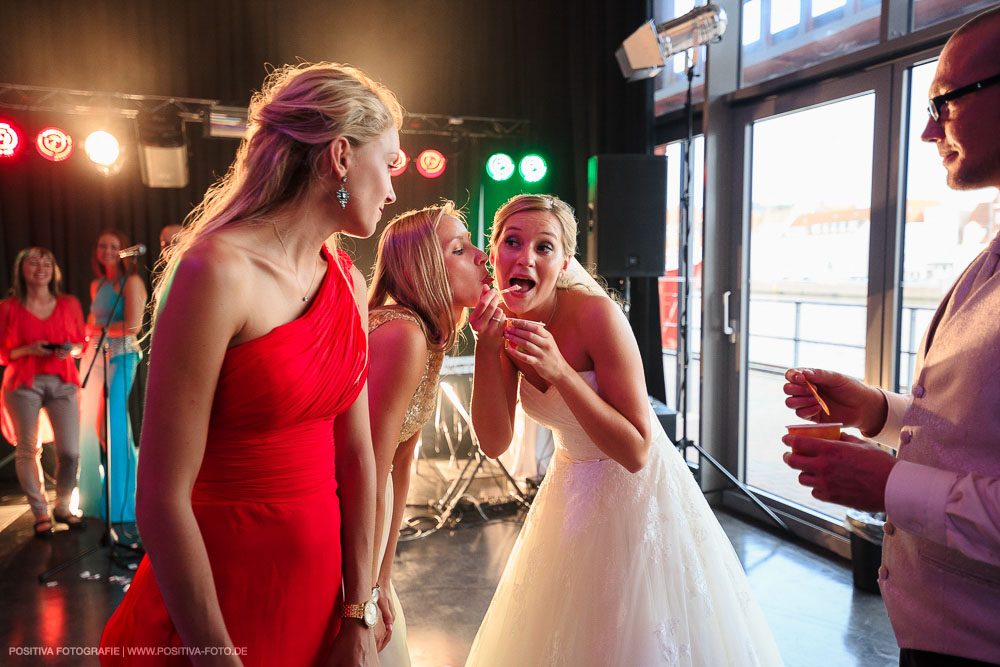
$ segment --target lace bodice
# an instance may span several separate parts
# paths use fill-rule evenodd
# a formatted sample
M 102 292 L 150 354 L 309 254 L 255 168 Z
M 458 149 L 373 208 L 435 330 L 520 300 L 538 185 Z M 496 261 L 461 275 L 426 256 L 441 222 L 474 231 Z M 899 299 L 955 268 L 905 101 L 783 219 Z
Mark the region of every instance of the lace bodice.
M 540 424 L 552 430 L 557 452 L 571 460 L 584 461 L 605 460 L 609 458 L 588 436 L 555 387 L 551 386 L 544 392 L 540 391 L 521 375 L 519 389 L 519 398 L 526 414 Z M 598 389 L 595 371 L 580 371 L 579 374 L 597 393 Z
M 443 352 L 428 347 L 424 371 L 417 388 L 407 408 L 399 439 L 399 443 L 409 439 L 429 421 L 434 409 L 438 386 L 438 382 L 443 359 Z M 369 323 L 368 328 L 369 336 L 378 326 L 393 320 L 402 319 L 421 325 L 417 315 L 407 308 L 400 306 L 385 306 L 373 309 L 369 314 Z

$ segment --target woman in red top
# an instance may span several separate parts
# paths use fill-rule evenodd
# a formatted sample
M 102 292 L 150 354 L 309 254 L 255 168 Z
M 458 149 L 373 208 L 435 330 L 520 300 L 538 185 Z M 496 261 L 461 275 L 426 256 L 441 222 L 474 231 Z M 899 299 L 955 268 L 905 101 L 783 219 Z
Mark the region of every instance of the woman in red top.
M 80 379 L 72 357 L 79 356 L 83 349 L 84 329 L 81 307 L 76 297 L 59 293 L 61 273 L 50 250 L 39 247 L 23 249 L 16 257 L 10 297 L 0 302 L 0 363 L 8 366 L 3 378 L 2 390 L 5 424 L 13 428 L 4 432 L 16 445 L 16 472 L 35 517 L 35 536 L 46 537 L 52 533 L 52 519 L 49 515 L 40 461 L 39 424 L 40 408 L 45 408 L 52 426 L 57 451 L 55 520 L 75 528 L 83 528 L 82 519 L 70 512 L 71 495 L 76 486 L 79 460 L 79 421 L 78 398 Z

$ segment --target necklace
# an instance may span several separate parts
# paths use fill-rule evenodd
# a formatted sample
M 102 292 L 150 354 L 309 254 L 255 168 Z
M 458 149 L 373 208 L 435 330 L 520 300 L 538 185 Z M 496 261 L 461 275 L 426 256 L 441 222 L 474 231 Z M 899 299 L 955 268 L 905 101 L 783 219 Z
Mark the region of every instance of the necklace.
M 301 301 L 308 302 L 310 297 L 308 295 L 316 276 L 318 269 L 318 264 L 314 261 L 314 270 L 307 288 L 303 289 L 299 280 L 297 272 L 292 268 L 286 248 L 282 238 L 277 229 L 272 220 L 272 228 L 282 248 L 286 267 L 293 276 L 302 294 Z

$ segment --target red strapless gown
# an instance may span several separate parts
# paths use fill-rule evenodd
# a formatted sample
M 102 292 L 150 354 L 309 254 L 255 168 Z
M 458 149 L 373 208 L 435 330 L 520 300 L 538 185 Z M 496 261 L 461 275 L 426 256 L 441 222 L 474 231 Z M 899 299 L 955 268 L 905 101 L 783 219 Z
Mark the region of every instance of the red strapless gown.
M 367 341 L 352 293 L 347 254 L 338 253 L 343 275 L 324 247 L 329 266 L 317 296 L 305 314 L 253 341 L 229 349 L 225 357 L 213 403 L 205 455 L 192 495 L 193 508 L 205 542 L 226 626 L 235 647 L 246 647 L 243 665 L 296 667 L 321 664 L 327 657 L 340 624 L 341 564 L 340 508 L 336 491 L 333 420 L 355 401 L 367 376 Z M 101 664 L 190 664 L 187 656 L 170 654 L 169 648 L 183 646 L 168 615 L 147 557 L 143 559 L 124 599 L 105 627 L 100 646 L 120 646 L 121 657 L 102 657 Z M 136 652 L 150 647 L 162 654 L 138 658 Z

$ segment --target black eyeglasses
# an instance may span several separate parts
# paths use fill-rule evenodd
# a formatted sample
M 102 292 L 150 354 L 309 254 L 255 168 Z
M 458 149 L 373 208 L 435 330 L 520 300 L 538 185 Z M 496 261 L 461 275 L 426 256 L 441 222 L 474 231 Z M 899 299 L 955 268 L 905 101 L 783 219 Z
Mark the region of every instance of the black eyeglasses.
M 958 88 L 938 96 L 933 97 L 928 100 L 927 111 L 931 118 L 935 121 L 939 120 L 940 113 L 945 105 L 954 100 L 997 83 L 1000 82 L 1000 73 L 981 81 Z

